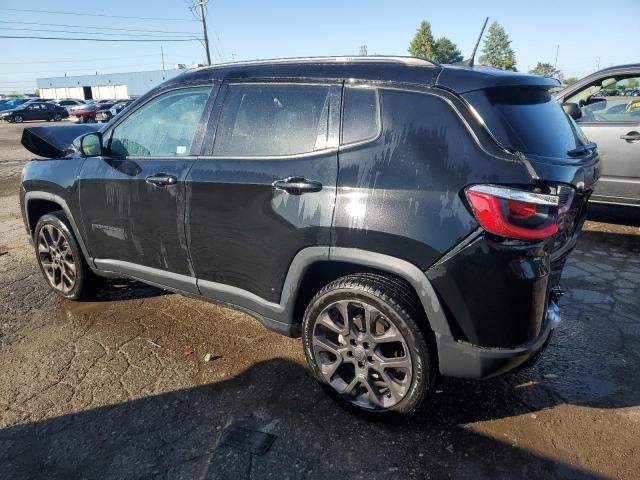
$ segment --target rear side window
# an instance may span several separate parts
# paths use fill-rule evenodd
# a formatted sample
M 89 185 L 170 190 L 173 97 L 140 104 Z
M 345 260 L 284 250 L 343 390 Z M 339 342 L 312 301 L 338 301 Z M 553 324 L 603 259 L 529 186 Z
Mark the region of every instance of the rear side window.
M 379 127 L 379 120 L 377 94 L 374 89 L 366 88 L 356 88 L 346 87 L 344 91 L 343 98 L 342 135 L 342 144 L 347 144 L 362 141 L 373 138 L 377 135 Z
M 568 152 L 588 142 L 576 124 L 564 112 L 561 107 L 547 90 L 534 87 L 502 87 L 470 92 L 464 96 L 478 112 L 495 138 L 503 147 L 529 154 L 560 158 L 569 158 Z
M 238 156 L 266 156 L 299 154 L 313 151 L 326 145 L 327 132 L 329 87 L 325 86 L 299 85 L 230 85 L 225 98 L 215 140 L 213 153 L 217 155 Z

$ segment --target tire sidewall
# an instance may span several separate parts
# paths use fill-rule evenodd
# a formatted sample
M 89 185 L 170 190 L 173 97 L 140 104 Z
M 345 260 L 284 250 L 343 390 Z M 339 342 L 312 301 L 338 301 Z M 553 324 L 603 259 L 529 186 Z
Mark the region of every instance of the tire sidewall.
M 12 118 L 12 123 L 22 123 L 24 119 L 23 118 L 23 117 L 19 115 L 16 115 L 10 118 Z
M 430 388 L 432 364 L 426 342 L 423 336 L 419 331 L 414 333 L 404 319 L 401 313 L 389 303 L 365 290 L 356 288 L 336 288 L 320 296 L 310 303 L 305 314 L 302 325 L 302 340 L 305 357 L 315 379 L 344 407 L 356 412 L 380 417 L 398 414 L 404 415 L 414 413 L 420 406 L 427 392 Z M 410 389 L 402 400 L 391 408 L 382 410 L 373 410 L 360 407 L 350 402 L 342 395 L 337 392 L 327 383 L 318 366 L 313 352 L 312 341 L 313 332 L 316 321 L 322 311 L 329 305 L 339 300 L 363 301 L 372 305 L 383 313 L 399 329 L 407 344 L 413 365 Z
M 87 281 L 87 273 L 83 255 L 73 234 L 62 214 L 53 213 L 45 215 L 38 220 L 35 230 L 34 237 L 34 242 L 37 262 L 44 279 L 52 290 L 61 297 L 73 300 L 79 299 L 85 288 L 85 284 Z M 74 286 L 69 292 L 65 293 L 56 289 L 50 284 L 40 260 L 38 249 L 38 240 L 41 229 L 47 225 L 53 225 L 64 233 L 73 255 L 76 267 L 76 280 Z

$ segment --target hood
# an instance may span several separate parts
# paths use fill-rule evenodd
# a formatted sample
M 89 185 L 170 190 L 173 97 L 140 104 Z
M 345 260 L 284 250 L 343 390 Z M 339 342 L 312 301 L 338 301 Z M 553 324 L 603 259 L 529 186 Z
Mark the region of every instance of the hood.
M 61 158 L 65 156 L 67 151 L 75 139 L 83 134 L 99 130 L 103 126 L 99 124 L 81 124 L 79 125 L 57 126 L 46 126 L 26 128 L 23 131 L 21 142 L 25 148 L 36 155 L 48 158 Z
M 16 106 L 0 111 L 0 114 L 11 113 L 24 110 L 24 107 L 21 105 L 17 106 Z

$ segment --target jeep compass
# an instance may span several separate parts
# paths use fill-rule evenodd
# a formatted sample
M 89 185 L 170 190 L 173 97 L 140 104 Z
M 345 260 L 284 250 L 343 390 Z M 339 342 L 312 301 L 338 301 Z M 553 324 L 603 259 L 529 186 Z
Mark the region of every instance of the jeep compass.
M 270 330 L 300 338 L 312 374 L 340 404 L 373 415 L 412 414 L 427 400 L 438 375 L 471 379 L 487 378 L 535 361 L 559 322 L 560 276 L 567 256 L 575 246 L 600 169 L 597 151 L 549 93 L 556 80 L 494 69 L 442 66 L 422 59 L 398 57 L 331 57 L 233 63 L 196 69 L 171 79 L 146 94 L 107 124 L 26 128 L 22 145 L 48 160 L 34 160 L 24 168 L 20 195 L 25 225 L 43 275 L 54 292 L 70 300 L 88 298 L 101 277 L 127 277 L 190 296 L 235 306 L 260 320 Z

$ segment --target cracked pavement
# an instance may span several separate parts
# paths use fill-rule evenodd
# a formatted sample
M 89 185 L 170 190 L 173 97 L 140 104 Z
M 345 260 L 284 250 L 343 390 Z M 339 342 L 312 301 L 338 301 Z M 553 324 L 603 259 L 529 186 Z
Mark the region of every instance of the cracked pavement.
M 611 212 L 602 208 L 586 229 L 564 272 L 566 294 L 561 301 L 563 324 L 556 330 L 545 356 L 535 367 L 482 382 L 442 379 L 424 411 L 415 419 L 386 422 L 365 420 L 341 409 L 318 387 L 306 369 L 300 341 L 273 334 L 243 313 L 128 281 L 110 282 L 93 302 L 68 302 L 50 293 L 36 265 L 33 251 L 25 238 L 16 191 L 22 166 L 30 154 L 19 146 L 20 125 L 0 125 L 0 431 L 0 470 L 3 478 L 93 479 L 98 478 L 279 478 L 471 478 L 636 478 L 640 469 L 640 223 L 640 214 L 627 211 L 618 219 L 632 226 L 603 223 Z M 275 434 L 273 446 L 263 457 L 219 445 L 222 436 L 233 425 Z M 220 357 L 207 364 L 201 360 L 207 351 Z

